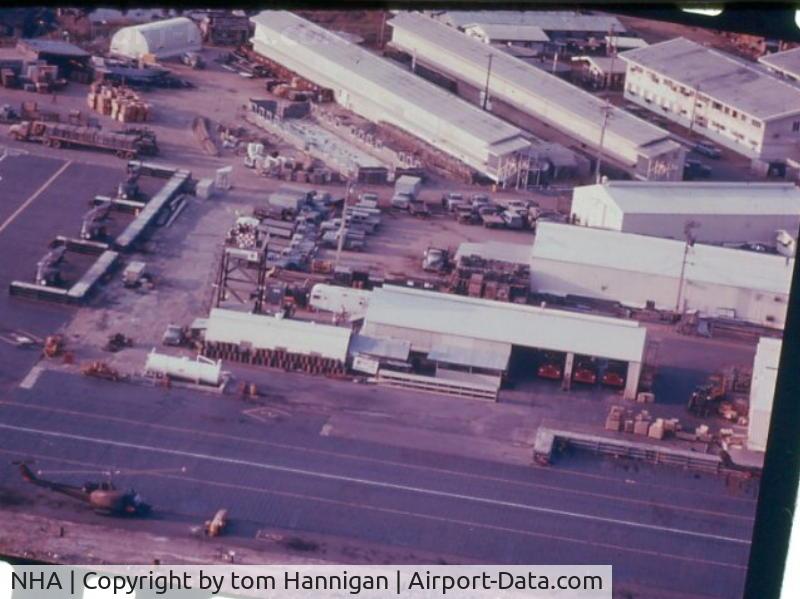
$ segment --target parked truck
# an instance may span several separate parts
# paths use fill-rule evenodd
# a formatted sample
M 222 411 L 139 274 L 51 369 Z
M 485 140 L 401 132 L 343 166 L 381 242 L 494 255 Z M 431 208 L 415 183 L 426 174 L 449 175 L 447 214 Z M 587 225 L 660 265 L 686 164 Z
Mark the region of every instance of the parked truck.
M 34 120 L 22 122 L 11 126 L 8 133 L 14 140 L 40 142 L 46 146 L 56 148 L 74 146 L 94 148 L 115 152 L 120 158 L 131 159 L 141 156 L 152 156 L 158 153 L 155 135 L 145 130 L 139 130 L 127 132 L 105 132 L 101 129 Z
M 400 209 L 408 210 L 411 203 L 416 200 L 422 184 L 421 178 L 407 175 L 403 175 L 398 178 L 395 184 L 395 191 L 391 201 L 392 207 Z

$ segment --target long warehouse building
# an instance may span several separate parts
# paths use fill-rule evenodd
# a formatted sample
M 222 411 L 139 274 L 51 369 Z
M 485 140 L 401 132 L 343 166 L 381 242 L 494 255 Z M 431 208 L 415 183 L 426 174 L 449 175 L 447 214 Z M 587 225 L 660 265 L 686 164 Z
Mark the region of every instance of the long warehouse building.
M 797 158 L 800 139 L 800 89 L 771 75 L 757 65 L 742 60 L 684 38 L 677 38 L 642 48 L 626 51 L 619 56 L 627 65 L 624 95 L 626 99 L 709 138 L 741 154 L 766 163 L 784 163 L 787 157 Z
M 331 89 L 340 105 L 372 121 L 388 123 L 416 137 L 496 182 L 503 183 L 515 177 L 529 155 L 531 140 L 522 130 L 472 105 L 437 86 L 311 22 L 286 11 L 264 11 L 250 19 L 255 25 L 255 34 L 251 41 L 256 52 L 318 85 Z
M 636 178 L 648 180 L 682 180 L 686 149 L 671 138 L 668 132 L 604 101 L 564 81 L 501 50 L 482 43 L 453 28 L 418 13 L 404 12 L 398 14 L 388 23 L 392 28 L 392 45 L 426 66 L 481 90 L 488 88 L 489 99 L 502 101 L 521 113 L 551 125 L 594 149 L 602 148 L 604 154 L 635 174 Z
M 573 191 L 571 212 L 572 220 L 575 224 L 684 241 L 687 231 L 696 242 L 715 244 L 755 242 L 775 246 L 778 241 L 778 231 L 783 230 L 796 239 L 800 226 L 800 188 L 790 183 L 732 182 L 663 182 L 607 181 L 600 184 L 575 187 Z
M 726 318 L 782 330 L 785 322 L 794 258 L 771 254 L 700 244 L 691 245 L 681 241 L 557 223 L 540 223 L 537 228 L 531 259 L 531 290 L 537 293 L 612 301 L 634 308 L 647 308 L 684 313 L 694 313 L 706 318 Z
M 570 381 L 575 356 L 593 356 L 628 364 L 624 397 L 631 400 L 636 397 L 644 358 L 647 330 L 634 321 L 589 315 L 550 309 L 394 286 L 384 286 L 373 291 L 361 333 L 379 339 L 405 340 L 410 344 L 410 351 L 447 368 L 470 367 L 474 371 L 490 373 L 506 373 L 511 362 L 523 359 L 533 350 L 562 353 L 565 357 L 564 381 Z M 528 370 L 535 373 L 535 366 L 532 362 Z

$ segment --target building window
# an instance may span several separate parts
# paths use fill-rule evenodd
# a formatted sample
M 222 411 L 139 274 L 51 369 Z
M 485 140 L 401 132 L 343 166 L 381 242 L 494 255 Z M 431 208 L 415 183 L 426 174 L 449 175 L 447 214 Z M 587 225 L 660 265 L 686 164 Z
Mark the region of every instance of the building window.
M 792 125 L 792 131 L 795 132 L 800 132 L 800 121 L 794 121 Z
M 731 111 L 731 115 L 734 119 L 735 118 L 738 116 L 738 112 L 736 110 L 732 109 Z
M 714 101 L 712 103 L 712 108 L 716 110 L 722 110 L 722 104 L 718 102 Z
M 762 126 L 761 122 L 755 119 L 753 119 L 752 118 L 751 123 L 755 128 L 761 128 Z

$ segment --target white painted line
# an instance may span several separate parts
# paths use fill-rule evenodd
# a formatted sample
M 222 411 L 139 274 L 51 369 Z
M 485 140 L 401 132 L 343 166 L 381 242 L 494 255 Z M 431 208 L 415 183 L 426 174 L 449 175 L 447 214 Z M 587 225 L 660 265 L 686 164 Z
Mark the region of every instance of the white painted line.
M 534 490 L 564 491 L 577 495 L 612 500 L 616 502 L 645 505 L 650 508 L 657 509 L 662 508 L 678 512 L 698 513 L 724 519 L 733 519 L 752 522 L 754 517 L 724 511 L 665 504 L 649 499 L 638 499 L 620 495 L 614 495 L 588 491 L 566 486 L 513 479 L 439 467 L 416 464 L 314 448 L 305 446 L 274 442 L 197 429 L 180 427 L 102 414 L 95 412 L 88 412 L 2 400 L 0 404 L 23 409 L 35 410 L 101 420 L 119 422 L 132 425 L 196 436 L 203 436 L 271 448 L 278 448 L 301 453 L 328 457 L 355 462 L 379 464 L 409 470 L 429 472 L 455 477 L 473 479 Z M 580 477 L 622 483 L 619 479 L 582 472 L 562 471 L 551 469 L 538 469 L 536 473 L 558 473 Z M 637 486 L 658 489 L 661 494 L 674 488 L 635 480 Z M 243 412 L 257 420 L 269 423 L 267 419 L 258 417 L 258 411 L 263 408 L 254 408 Z M 719 494 L 692 490 L 692 496 L 718 498 Z M 747 503 L 755 505 L 755 500 L 748 500 L 737 497 L 725 496 L 726 501 Z M 290 411 L 281 409 L 278 414 L 290 415 Z
M 146 473 L 157 477 L 183 481 L 196 484 L 229 489 L 316 502 L 328 505 L 337 505 L 359 510 L 403 516 L 435 522 L 453 524 L 473 530 L 482 529 L 513 534 L 532 538 L 586 545 L 603 549 L 651 556 L 663 559 L 670 559 L 712 566 L 717 566 L 740 570 L 747 570 L 743 565 L 700 558 L 696 556 L 673 554 L 598 541 L 530 531 L 521 529 L 426 514 L 355 502 L 277 490 L 271 487 L 266 489 L 249 485 L 212 481 L 207 478 L 200 479 L 187 476 L 179 476 L 149 471 Z M 90 462 L 71 460 L 60 457 L 26 453 L 27 457 L 37 460 L 93 467 L 95 472 L 108 470 L 108 466 Z M 260 530 L 254 535 L 258 539 L 276 540 L 271 539 Z M 0 453 L 17 456 L 19 453 L 0 448 Z
M 35 365 L 28 373 L 18 386 L 21 388 L 26 389 L 30 389 L 34 386 L 40 375 L 43 369 L 41 365 Z
M 598 516 L 501 500 L 397 484 L 284 466 L 173 449 L 162 448 L 133 443 L 94 438 L 81 435 L 9 425 L 0 423 L 0 429 L 29 433 L 37 435 L 81 441 L 96 444 L 185 457 L 288 473 L 322 479 L 359 484 L 374 487 L 475 502 L 500 507 L 518 509 L 534 512 L 626 527 L 673 534 L 681 536 L 746 545 L 750 545 L 750 540 L 726 536 Z
M 0 233 L 12 223 L 22 211 L 23 211 L 45 191 L 49 185 L 65 171 L 67 167 L 71 165 L 72 161 L 68 161 L 54 174 L 6 219 L 0 226 Z

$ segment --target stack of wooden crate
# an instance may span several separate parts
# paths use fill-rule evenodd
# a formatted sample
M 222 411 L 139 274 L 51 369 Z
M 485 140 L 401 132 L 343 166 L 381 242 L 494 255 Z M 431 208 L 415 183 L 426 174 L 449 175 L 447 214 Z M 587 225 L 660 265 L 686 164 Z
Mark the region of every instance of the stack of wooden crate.
M 129 88 L 121 86 L 113 86 L 95 83 L 90 88 L 87 98 L 87 102 L 90 108 L 99 113 L 110 117 L 121 122 L 143 122 L 150 119 L 150 106 L 146 103 L 134 92 Z

